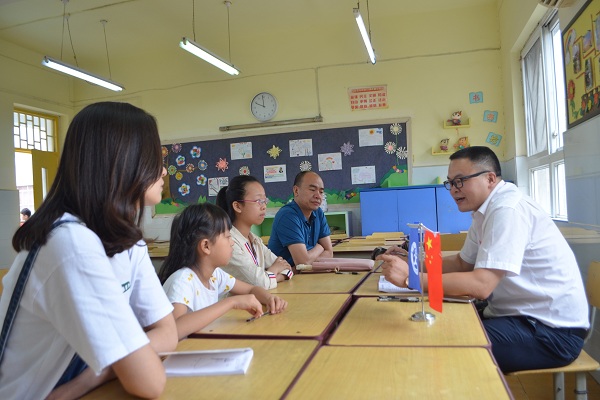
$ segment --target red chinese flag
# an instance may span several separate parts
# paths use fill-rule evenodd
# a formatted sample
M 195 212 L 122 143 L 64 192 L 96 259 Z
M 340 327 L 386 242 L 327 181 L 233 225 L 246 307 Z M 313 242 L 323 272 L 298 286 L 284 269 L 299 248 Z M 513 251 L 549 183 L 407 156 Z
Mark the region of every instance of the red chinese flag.
M 424 237 L 425 261 L 428 279 L 428 295 L 431 308 L 439 312 L 442 312 L 443 295 L 442 272 L 441 241 L 439 233 L 436 233 L 426 230 Z

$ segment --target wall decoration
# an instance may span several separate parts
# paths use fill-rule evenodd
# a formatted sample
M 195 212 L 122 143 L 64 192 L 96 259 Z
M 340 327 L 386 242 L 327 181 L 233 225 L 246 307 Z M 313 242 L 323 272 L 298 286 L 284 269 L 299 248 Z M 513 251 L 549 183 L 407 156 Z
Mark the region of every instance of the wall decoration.
M 276 182 L 287 182 L 286 164 L 281 164 L 277 165 L 266 166 L 263 168 L 264 176 L 264 181 L 266 184 Z
M 502 139 L 502 135 L 494 133 L 495 132 L 489 132 L 489 133 L 486 139 L 486 143 L 488 143 L 495 146 L 499 146 Z
M 390 131 L 393 135 L 397 135 L 401 133 L 402 131 L 402 127 L 399 123 L 395 123 L 391 125 L 390 126 Z
M 190 154 L 192 157 L 193 158 L 200 158 L 201 154 L 201 148 L 197 146 L 193 146 L 191 150 L 190 149 Z
M 375 166 L 365 166 L 353 167 L 351 168 L 352 184 L 358 185 L 359 184 L 366 184 L 375 183 L 376 179 Z
M 237 143 L 230 143 L 230 150 L 231 160 L 248 159 L 252 158 L 252 142 L 239 142 Z
M 184 196 L 188 195 L 190 191 L 190 186 L 185 183 L 183 183 L 179 188 L 178 190 L 181 195 Z
M 446 138 L 441 140 L 439 145 L 440 151 L 444 152 L 448 151 L 449 138 Z
M 349 103 L 352 111 L 384 108 L 388 108 L 387 95 L 387 85 L 379 85 L 375 86 L 359 87 L 349 88 L 348 91 Z
M 332 153 L 318 154 L 318 161 L 319 171 L 323 171 L 342 170 L 342 164 L 341 153 Z
M 394 154 L 396 151 L 397 147 L 396 143 L 392 142 L 387 142 L 384 147 L 385 152 L 388 154 Z
M 492 111 L 486 110 L 485 112 L 484 110 L 483 121 L 485 122 L 497 123 L 498 114 L 498 112 L 496 111 Z
M 312 156 L 313 152 L 312 139 L 302 139 L 298 140 L 290 140 L 289 145 L 290 157 L 297 157 Z
M 267 154 L 274 159 L 275 159 L 281 154 L 282 150 L 282 149 L 274 145 L 267 151 Z
M 483 103 L 483 92 L 479 91 L 480 92 L 473 92 L 469 93 L 469 102 L 472 104 L 479 103 Z
M 340 149 L 340 152 L 344 154 L 344 156 L 349 156 L 354 152 L 353 147 L 355 146 L 350 143 L 351 142 L 347 142 L 343 144 Z
M 470 147 L 470 146 L 467 135 L 463 137 L 460 137 L 456 143 L 455 142 L 454 147 L 456 150 L 460 150 L 465 148 Z
M 239 173 L 241 175 L 250 175 L 250 170 L 248 166 L 242 166 L 241 168 L 240 166 Z
M 402 147 L 398 147 L 396 151 L 396 157 L 400 159 L 406 159 L 408 156 L 408 151 L 406 147 L 404 147 L 400 146 Z
M 229 163 L 223 158 L 219 158 L 219 161 L 215 164 L 217 169 L 220 171 L 225 172 L 226 169 L 228 169 L 228 165 Z
M 214 178 L 209 178 L 208 181 L 208 196 L 217 196 L 218 193 L 222 187 L 224 187 L 228 186 L 228 182 L 229 178 L 227 177 L 218 177 Z
M 378 146 L 383 144 L 383 128 L 371 128 L 367 129 L 358 129 L 359 141 L 359 147 L 374 146 Z
M 568 129 L 600 113 L 600 105 L 595 105 L 595 98 L 600 87 L 600 67 L 598 59 L 600 55 L 600 0 L 588 0 L 571 22 L 563 31 L 562 41 L 564 52 L 565 78 L 567 113 L 567 125 Z
M 288 202 L 292 197 L 292 184 L 296 174 L 301 171 L 318 169 L 319 155 L 336 154 L 343 168 L 318 171 L 324 182 L 328 205 L 358 203 L 360 199 L 360 189 L 396 185 L 408 185 L 411 151 L 408 142 L 409 127 L 407 119 L 396 118 L 361 124 L 331 127 L 314 127 L 308 130 L 273 134 L 244 135 L 240 137 L 218 137 L 207 140 L 194 140 L 186 143 L 164 144 L 166 155 L 162 160 L 168 172 L 169 185 L 165 185 L 167 192 L 163 200 L 154 208 L 157 214 L 177 213 L 187 205 L 205 201 L 214 202 L 219 186 L 218 178 L 232 178 L 245 171 L 256 177 L 265 187 L 270 207 L 278 207 Z M 375 182 L 358 184 L 352 182 L 352 167 L 375 166 Z M 249 142 L 252 146 L 252 158 L 235 160 L 223 156 L 230 153 L 232 143 Z M 311 156 L 293 157 L 287 152 L 291 141 L 298 154 L 303 147 Z M 345 156 L 340 146 L 348 143 L 353 146 L 350 156 Z M 383 148 L 385 142 L 393 142 L 394 152 L 387 154 Z M 221 159 L 227 163 L 227 169 L 213 168 Z M 194 158 L 191 151 L 196 146 L 200 151 L 200 158 Z M 177 165 L 177 156 L 182 156 L 186 159 L 181 167 Z M 363 147 L 357 145 L 362 134 L 364 143 L 371 144 Z M 277 162 L 267 151 L 275 148 Z M 390 127 L 395 124 L 399 127 L 395 136 Z M 187 164 L 194 165 L 194 171 L 188 172 Z M 184 182 L 188 187 L 178 190 Z M 213 185 L 209 185 L 209 178 L 214 180 Z

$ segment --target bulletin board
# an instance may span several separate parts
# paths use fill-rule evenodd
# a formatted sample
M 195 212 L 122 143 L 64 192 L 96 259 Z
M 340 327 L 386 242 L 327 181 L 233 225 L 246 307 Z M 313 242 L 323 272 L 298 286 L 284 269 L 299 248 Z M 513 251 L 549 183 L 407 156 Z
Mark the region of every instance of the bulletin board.
M 563 41 L 565 82 L 567 101 L 568 129 L 600 113 L 600 0 L 590 0 L 582 8 L 572 21 L 563 31 Z
M 169 193 L 155 209 L 157 214 L 176 213 L 183 206 L 207 201 L 213 203 L 220 188 L 228 185 L 229 179 L 239 175 L 253 175 L 264 185 L 269 202 L 268 207 L 279 207 L 291 200 L 294 177 L 301 171 L 310 170 L 318 173 L 324 181 L 327 204 L 359 203 L 360 189 L 387 186 L 406 186 L 409 182 L 410 151 L 408 140 L 409 119 L 399 118 L 395 120 L 373 123 L 362 123 L 357 126 L 334 127 L 285 133 L 204 140 L 162 145 L 163 163 L 167 169 L 169 182 Z

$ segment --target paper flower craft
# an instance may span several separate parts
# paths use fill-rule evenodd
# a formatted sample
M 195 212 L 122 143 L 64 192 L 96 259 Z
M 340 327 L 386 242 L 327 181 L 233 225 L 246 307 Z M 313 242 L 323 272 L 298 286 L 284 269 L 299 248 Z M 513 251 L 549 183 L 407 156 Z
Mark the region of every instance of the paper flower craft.
M 177 171 L 177 170 L 176 166 L 172 165 L 170 165 L 167 170 L 169 175 L 174 175 Z
M 220 158 L 218 162 L 216 164 L 216 168 L 221 171 L 224 172 L 225 172 L 226 169 L 228 169 L 228 163 L 225 158 Z
M 402 132 L 402 128 L 400 124 L 399 123 L 395 123 L 390 126 L 390 131 L 393 135 L 397 135 L 401 133 Z
M 190 186 L 184 183 L 179 187 L 178 191 L 182 196 L 186 196 L 190 191 Z
M 161 146 L 162 157 L 164 158 L 168 156 L 168 150 L 166 146 Z
M 190 163 L 186 165 L 186 172 L 190 173 L 194 172 L 195 168 L 196 167 L 192 164 Z
M 192 158 L 199 158 L 201 155 L 201 148 L 196 146 L 194 146 L 190 151 Z
M 390 154 L 394 154 L 396 150 L 396 144 L 392 142 L 388 142 L 384 145 L 384 149 L 386 153 Z
M 174 153 L 178 153 L 180 152 L 182 148 L 181 144 L 177 143 L 171 145 L 171 151 Z
M 208 165 L 206 161 L 204 160 L 200 160 L 198 163 L 198 169 L 202 171 L 206 170 L 208 167 Z
M 353 146 L 350 142 L 346 142 L 348 143 L 345 143 L 341 146 L 340 151 L 346 156 L 352 155 L 351 154 L 355 151 L 353 150 L 354 144 Z
M 250 175 L 250 170 L 248 166 L 242 166 L 241 168 L 240 166 L 239 173 L 241 175 Z
M 312 164 L 308 161 L 302 161 L 300 164 L 300 170 L 303 171 L 310 171 L 312 168 Z
M 197 185 L 201 186 L 205 186 L 207 181 L 207 179 L 205 175 L 201 174 L 202 175 L 197 176 L 197 182 L 196 180 Z
M 275 159 L 279 156 L 282 151 L 282 149 L 274 145 L 273 144 L 272 148 L 267 151 L 268 154 L 274 159 Z
M 180 180 L 184 177 L 183 176 L 182 172 L 178 172 L 180 171 L 176 172 L 175 176 L 176 180 Z
M 185 163 L 185 157 L 181 155 L 176 158 L 176 164 L 179 166 L 183 166 Z
M 399 159 L 405 159 L 408 157 L 408 153 L 407 148 L 401 146 L 397 148 L 396 155 Z

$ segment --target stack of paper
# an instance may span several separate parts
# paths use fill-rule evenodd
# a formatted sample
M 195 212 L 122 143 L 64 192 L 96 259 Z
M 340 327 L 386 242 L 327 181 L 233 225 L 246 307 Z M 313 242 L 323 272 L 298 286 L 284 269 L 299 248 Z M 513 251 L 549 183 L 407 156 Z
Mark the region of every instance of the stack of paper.
M 167 376 L 173 377 L 180 376 L 199 376 L 218 375 L 245 374 L 250 364 L 254 351 L 250 348 L 237 348 L 235 349 L 208 350 L 177 352 L 163 353 L 160 356 L 166 356 L 163 362 Z
M 382 275 L 379 280 L 378 285 L 378 289 L 380 292 L 393 293 L 418 293 L 418 291 L 413 289 L 399 287 L 393 284 L 386 280 L 384 276 Z

